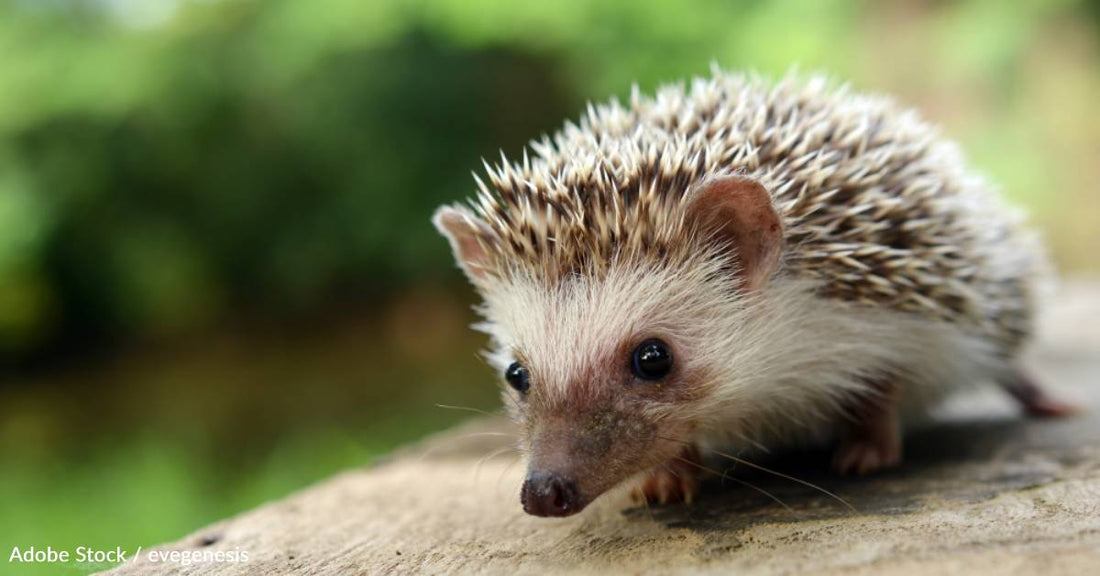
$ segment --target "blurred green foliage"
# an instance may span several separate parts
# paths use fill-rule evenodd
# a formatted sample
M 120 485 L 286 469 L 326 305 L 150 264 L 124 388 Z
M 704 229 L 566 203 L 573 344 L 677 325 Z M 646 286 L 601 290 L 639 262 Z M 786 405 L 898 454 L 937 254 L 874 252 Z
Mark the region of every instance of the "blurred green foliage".
M 710 63 L 778 76 L 792 68 L 823 70 L 864 90 L 891 93 L 943 126 L 1012 200 L 1029 208 L 1063 270 L 1098 270 L 1089 248 L 1100 243 L 1095 181 L 1100 180 L 1100 57 L 1097 4 L 1074 0 L 871 2 L 867 0 L 635 0 L 531 2 L 491 0 L 0 0 L 0 363 L 17 368 L 0 374 L 0 543 L 150 545 L 347 467 L 460 417 L 432 406 L 434 402 L 493 407 L 491 376 L 471 354 L 481 341 L 464 330 L 472 297 L 427 220 L 436 205 L 467 196 L 481 159 L 516 154 L 528 139 L 553 130 L 591 101 L 707 73 Z
M 387 294 L 410 282 L 447 277 L 446 254 L 426 222 L 434 205 L 467 195 L 470 170 L 502 149 L 514 154 L 527 139 L 552 129 L 589 99 L 624 93 L 635 80 L 645 88 L 705 72 L 709 61 L 776 74 L 791 68 L 822 69 L 871 89 L 901 93 L 947 123 L 1016 197 L 1076 184 L 1062 155 L 1050 159 L 1038 138 L 1056 134 L 1057 109 L 1087 113 L 1098 92 L 1095 54 L 1075 54 L 1074 32 L 1095 50 L 1093 30 L 1077 21 L 1086 12 L 1073 0 L 878 4 L 846 0 L 760 2 L 568 1 L 545 3 L 451 0 L 371 1 L 6 0 L 0 4 L 0 348 L 12 359 L 139 336 L 183 333 L 240 315 L 281 316 L 313 313 L 334 297 Z M 1094 149 L 1099 130 L 1091 121 L 1072 130 Z M 1065 195 L 1044 191 L 1043 204 L 1065 202 Z
M 2 191 L 5 225 L 0 225 L 0 281 L 9 297 L 0 303 L 0 334 L 16 353 L 61 339 L 80 339 L 79 344 L 120 336 L 172 333 L 205 325 L 227 314 L 291 315 L 315 310 L 334 295 L 387 292 L 410 280 L 449 270 L 426 219 L 440 201 L 461 196 L 469 168 L 501 142 L 515 145 L 525 134 L 546 128 L 564 112 L 550 63 L 529 54 L 485 47 L 466 51 L 449 50 L 412 19 L 398 19 L 398 5 L 350 2 L 332 4 L 333 13 L 301 2 L 223 3 L 182 7 L 171 23 L 154 31 L 120 29 L 120 23 L 96 11 L 38 11 L 8 7 L 1 36 L 7 41 L 0 76 L 0 173 L 11 174 Z

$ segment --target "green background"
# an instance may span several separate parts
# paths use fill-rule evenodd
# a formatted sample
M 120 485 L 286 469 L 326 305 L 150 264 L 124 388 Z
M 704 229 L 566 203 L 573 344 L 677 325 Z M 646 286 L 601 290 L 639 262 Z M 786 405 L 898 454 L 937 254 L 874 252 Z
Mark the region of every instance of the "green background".
M 471 170 L 576 116 L 587 102 L 708 73 L 710 63 L 776 75 L 792 69 L 827 72 L 863 90 L 893 94 L 939 124 L 1043 231 L 1061 272 L 1095 273 L 1100 232 L 1096 182 L 1100 180 L 1100 9 L 1093 1 L 860 2 L 855 0 L 530 2 L 475 0 L 0 0 L 0 554 L 0 573 L 78 574 L 102 567 L 9 565 L 11 547 L 138 546 L 169 540 L 376 456 L 469 415 L 437 404 L 497 409 L 494 377 L 475 355 L 484 339 L 468 330 L 474 299 L 428 221 L 433 207 L 472 193 Z

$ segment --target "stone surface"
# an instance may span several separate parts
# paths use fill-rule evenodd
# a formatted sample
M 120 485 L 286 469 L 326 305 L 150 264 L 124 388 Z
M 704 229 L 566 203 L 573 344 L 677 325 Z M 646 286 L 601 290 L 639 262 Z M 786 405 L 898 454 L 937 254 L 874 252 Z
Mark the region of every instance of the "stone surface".
M 822 471 L 828 461 L 824 453 L 789 455 L 766 465 L 830 491 L 848 504 L 806 485 L 741 467 L 709 482 L 694 506 L 628 507 L 624 493 L 604 497 L 577 517 L 550 520 L 524 516 L 517 501 L 522 470 L 507 423 L 484 418 L 403 451 L 373 468 L 349 471 L 287 498 L 208 527 L 158 550 L 203 551 L 249 551 L 249 562 L 151 562 L 147 556 L 108 572 L 113 575 L 162 574 L 339 574 L 440 573 L 485 574 L 789 574 L 1100 574 L 1100 313 L 1100 283 L 1077 282 L 1066 287 L 1048 315 L 1029 363 L 1036 375 L 1089 409 L 1080 416 L 1058 420 L 1026 420 L 997 389 L 958 399 L 944 409 L 933 427 L 907 437 L 905 465 L 896 471 L 865 478 L 836 478 Z

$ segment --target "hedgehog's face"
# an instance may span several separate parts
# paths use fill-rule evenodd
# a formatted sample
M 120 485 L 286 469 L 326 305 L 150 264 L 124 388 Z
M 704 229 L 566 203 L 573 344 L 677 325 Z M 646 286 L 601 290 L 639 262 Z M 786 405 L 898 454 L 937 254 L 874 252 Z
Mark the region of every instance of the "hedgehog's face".
M 636 254 L 612 260 L 597 273 L 583 272 L 549 280 L 530 266 L 515 266 L 486 275 L 471 275 L 486 301 L 482 311 L 495 348 L 491 359 L 502 375 L 507 405 L 522 428 L 523 445 L 531 458 L 521 497 L 526 511 L 539 516 L 566 516 L 578 512 L 598 496 L 635 475 L 662 465 L 682 454 L 702 420 L 716 387 L 728 372 L 727 354 L 746 311 L 748 276 L 743 269 L 731 273 L 730 252 L 717 235 L 691 235 L 684 241 L 698 243 L 675 259 Z M 464 240 L 444 225 L 462 262 Z M 475 240 L 466 248 L 479 250 Z M 715 206 L 703 204 L 712 215 Z M 731 274 L 742 275 L 740 283 Z
M 525 511 L 542 516 L 561 516 L 576 513 L 601 494 L 635 474 L 657 466 L 679 455 L 697 423 L 693 417 L 713 386 L 711 359 L 714 349 L 708 334 L 716 327 L 715 318 L 738 306 L 728 295 L 728 282 L 717 276 L 708 279 L 699 269 L 632 262 L 613 265 L 605 278 L 579 274 L 549 287 L 531 276 L 515 275 L 486 293 L 486 323 L 497 348 L 492 358 L 502 375 L 507 405 L 521 426 L 524 446 L 530 457 L 528 478 L 522 494 Z

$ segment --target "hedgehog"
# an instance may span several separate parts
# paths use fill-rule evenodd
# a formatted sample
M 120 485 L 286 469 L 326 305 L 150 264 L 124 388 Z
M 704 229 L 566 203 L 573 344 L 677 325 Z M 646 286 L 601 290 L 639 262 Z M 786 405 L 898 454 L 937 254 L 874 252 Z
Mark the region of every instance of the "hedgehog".
M 539 516 L 570 516 L 619 485 L 646 502 L 691 501 L 698 489 L 704 455 L 803 446 L 833 447 L 832 468 L 841 473 L 871 473 L 901 462 L 903 430 L 954 391 L 982 381 L 999 383 L 1033 416 L 1061 415 L 1074 410 L 1030 379 L 1017 361 L 1033 327 L 1037 294 L 1049 275 L 1039 240 L 984 180 L 966 167 L 957 146 L 939 136 L 937 129 L 884 96 L 862 95 L 823 76 L 786 75 L 777 81 L 714 69 L 710 77 L 662 87 L 650 98 L 633 86 L 627 106 L 616 100 L 589 106 L 581 119 L 530 143 L 521 160 L 487 164 L 473 201 L 439 207 L 432 220 L 451 245 L 456 261 L 483 300 L 478 309 L 492 349 L 485 355 L 502 377 L 505 405 L 517 422 L 528 467 L 519 498 L 526 513 Z

